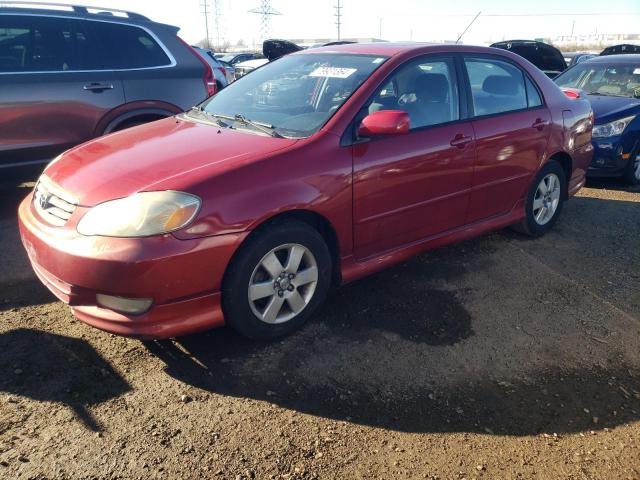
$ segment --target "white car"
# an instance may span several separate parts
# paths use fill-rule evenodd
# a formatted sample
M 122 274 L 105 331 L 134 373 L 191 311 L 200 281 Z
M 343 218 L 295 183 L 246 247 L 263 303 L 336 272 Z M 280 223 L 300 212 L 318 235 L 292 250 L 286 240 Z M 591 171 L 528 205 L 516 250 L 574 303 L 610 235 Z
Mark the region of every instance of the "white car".
M 235 78 L 237 79 L 249 73 L 259 67 L 269 62 L 268 58 L 262 58 L 260 59 L 256 59 L 238 63 L 234 65 L 235 69 Z

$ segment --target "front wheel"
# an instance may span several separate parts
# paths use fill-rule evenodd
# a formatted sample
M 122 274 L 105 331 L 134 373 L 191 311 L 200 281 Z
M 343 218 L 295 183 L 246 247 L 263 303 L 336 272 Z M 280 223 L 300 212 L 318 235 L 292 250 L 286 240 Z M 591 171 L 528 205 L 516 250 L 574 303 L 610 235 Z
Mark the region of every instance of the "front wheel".
M 567 185 L 564 170 L 558 162 L 551 160 L 535 176 L 528 193 L 525 206 L 525 218 L 518 224 L 513 227 L 518 231 L 533 237 L 541 236 L 552 228 L 561 212 L 564 200 L 567 195 Z
M 316 230 L 301 222 L 291 221 L 285 223 L 275 224 L 268 228 L 254 233 L 238 252 L 230 264 L 223 283 L 222 306 L 226 321 L 230 326 L 245 336 L 255 339 L 271 339 L 286 335 L 302 326 L 325 299 L 331 282 L 332 264 L 328 248 L 322 237 Z

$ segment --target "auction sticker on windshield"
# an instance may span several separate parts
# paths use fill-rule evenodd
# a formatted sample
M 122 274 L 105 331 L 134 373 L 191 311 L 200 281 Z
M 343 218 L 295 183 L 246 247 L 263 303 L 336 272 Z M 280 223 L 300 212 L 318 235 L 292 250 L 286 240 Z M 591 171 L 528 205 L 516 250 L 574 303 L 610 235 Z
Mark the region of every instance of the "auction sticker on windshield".
M 320 67 L 315 70 L 308 76 L 313 77 L 341 78 L 342 79 L 347 78 L 358 70 L 354 68 L 330 67 Z

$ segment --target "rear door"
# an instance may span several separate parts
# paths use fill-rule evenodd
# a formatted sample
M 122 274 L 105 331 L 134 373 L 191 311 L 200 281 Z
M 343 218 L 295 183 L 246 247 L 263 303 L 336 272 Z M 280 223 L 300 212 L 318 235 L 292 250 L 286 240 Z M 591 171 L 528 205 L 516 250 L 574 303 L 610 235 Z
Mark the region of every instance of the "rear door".
M 526 193 L 532 178 L 543 160 L 550 132 L 551 116 L 543 101 L 541 94 L 526 73 L 513 63 L 493 56 L 473 56 L 464 57 L 464 63 L 469 94 L 469 101 L 474 117 L 472 123 L 475 134 L 477 155 L 473 175 L 473 185 L 466 224 L 509 212 Z
M 48 161 L 63 150 L 92 138 L 97 124 L 104 114 L 124 102 L 124 96 L 122 84 L 113 71 L 105 71 L 99 55 L 99 46 L 87 30 L 85 21 L 79 19 L 55 18 L 27 15 L 0 15 L 0 117 L 2 121 L 0 132 L 0 168 Z

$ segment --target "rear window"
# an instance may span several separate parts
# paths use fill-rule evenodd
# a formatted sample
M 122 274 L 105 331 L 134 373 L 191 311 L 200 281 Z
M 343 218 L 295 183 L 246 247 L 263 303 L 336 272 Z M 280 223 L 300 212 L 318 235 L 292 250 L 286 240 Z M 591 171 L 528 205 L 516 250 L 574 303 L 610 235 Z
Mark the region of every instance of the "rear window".
M 106 48 L 94 53 L 102 55 L 104 63 L 107 69 L 131 69 L 169 66 L 172 62 L 165 52 L 152 35 L 140 27 L 106 22 L 90 21 L 92 31 L 100 38 Z
M 24 17 L 12 15 L 0 15 L 0 72 L 4 73 L 17 72 L 45 72 L 91 70 L 102 68 L 101 62 L 95 53 L 100 47 L 86 30 L 86 21 L 60 18 L 49 18 L 33 16 Z

